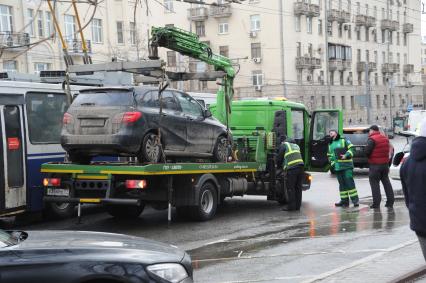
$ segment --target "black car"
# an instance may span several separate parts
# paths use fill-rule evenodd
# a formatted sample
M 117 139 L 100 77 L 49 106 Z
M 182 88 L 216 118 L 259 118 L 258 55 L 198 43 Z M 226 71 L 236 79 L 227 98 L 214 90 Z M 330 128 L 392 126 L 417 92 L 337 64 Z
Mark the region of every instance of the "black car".
M 189 255 L 175 247 L 142 238 L 109 233 L 70 231 L 5 231 L 0 229 L 0 283 L 40 283 L 61 282 L 98 283 L 102 282 L 109 283 L 167 283 L 172 282 L 189 283 L 193 282 L 191 260 Z
M 181 91 L 168 89 L 161 93 L 163 98 L 159 98 L 158 89 L 153 87 L 134 87 L 120 88 L 94 88 L 81 91 L 75 99 L 64 116 L 61 143 L 69 155 L 70 160 L 77 163 L 89 163 L 93 156 L 101 155 L 106 156 L 136 156 L 141 163 L 146 162 L 155 163 L 160 161 L 164 158 L 204 158 L 216 161 L 225 161 L 228 156 L 228 139 L 226 126 L 220 123 L 217 119 L 213 118 L 209 110 L 204 109 L 197 101 L 187 94 Z M 162 113 L 160 118 L 160 104 L 162 109 Z

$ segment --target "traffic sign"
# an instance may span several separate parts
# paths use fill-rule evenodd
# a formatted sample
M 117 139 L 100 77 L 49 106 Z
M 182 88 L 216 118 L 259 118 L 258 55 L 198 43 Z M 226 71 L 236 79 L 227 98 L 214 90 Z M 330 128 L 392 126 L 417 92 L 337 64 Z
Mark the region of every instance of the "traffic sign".
M 413 111 L 413 104 L 412 106 L 411 104 L 407 106 L 407 111 L 409 112 Z

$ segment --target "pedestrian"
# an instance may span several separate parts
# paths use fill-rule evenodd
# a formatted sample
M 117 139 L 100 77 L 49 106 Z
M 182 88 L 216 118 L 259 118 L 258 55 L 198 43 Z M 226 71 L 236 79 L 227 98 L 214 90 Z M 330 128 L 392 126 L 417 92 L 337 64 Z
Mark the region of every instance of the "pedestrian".
M 300 210 L 301 203 L 302 197 L 302 188 L 303 178 L 305 173 L 304 168 L 304 163 L 300 148 L 295 142 L 294 140 L 287 140 L 281 144 L 278 154 L 277 163 L 278 166 L 283 167 L 285 176 L 287 193 L 288 195 L 287 206 L 282 209 L 285 211 L 289 211 Z
M 375 209 L 380 208 L 381 199 L 380 182 L 382 183 L 386 194 L 386 202 L 385 206 L 389 208 L 393 208 L 394 200 L 394 192 L 389 177 L 389 160 L 391 149 L 390 143 L 388 137 L 380 132 L 378 125 L 371 125 L 369 132 L 369 137 L 365 148 L 365 152 L 368 158 L 369 170 L 369 179 L 373 201 L 369 207 Z
M 330 130 L 329 135 L 331 139 L 328 150 L 328 156 L 331 168 L 335 173 L 339 183 L 340 197 L 341 198 L 340 202 L 334 204 L 337 207 L 349 207 L 349 199 L 351 199 L 354 206 L 357 207 L 359 206 L 359 200 L 357 191 L 353 177 L 353 169 L 354 167 L 352 158 L 353 156 L 353 146 L 351 142 L 347 139 L 340 136 L 336 130 Z
M 426 182 L 426 120 L 423 120 L 419 132 L 420 136 L 416 137 L 412 142 L 409 156 L 401 166 L 400 174 L 403 191 L 405 198 L 405 203 L 409 210 L 410 222 L 410 227 L 417 234 L 426 262 Z

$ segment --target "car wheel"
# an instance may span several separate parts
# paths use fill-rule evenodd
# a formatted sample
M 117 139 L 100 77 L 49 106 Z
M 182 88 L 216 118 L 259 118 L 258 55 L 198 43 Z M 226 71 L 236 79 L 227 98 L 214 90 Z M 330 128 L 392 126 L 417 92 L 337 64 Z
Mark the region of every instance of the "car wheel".
M 145 206 L 146 205 L 142 203 L 141 205 L 137 206 L 133 206 L 113 205 L 107 205 L 106 207 L 106 211 L 112 216 L 118 218 L 138 218 L 143 211 Z
M 214 161 L 217 162 L 226 162 L 229 155 L 228 152 L 228 139 L 224 136 L 219 136 L 216 142 L 213 153 Z
M 75 153 L 71 153 L 71 152 L 67 155 L 69 155 L 69 159 L 72 163 L 81 164 L 90 164 L 91 160 L 91 156 L 85 155 L 86 154 Z
M 198 199 L 198 205 L 192 208 L 191 216 L 196 220 L 201 221 L 205 221 L 209 220 L 213 218 L 216 212 L 218 203 L 217 196 L 217 192 L 215 186 L 209 182 L 205 182 L 202 186 L 199 192 Z
M 50 203 L 47 203 L 45 212 L 45 216 L 48 218 L 59 219 L 65 219 L 73 217 L 75 214 L 75 204 L 67 203 L 59 203 L 54 202 Z
M 159 143 L 158 142 L 158 135 L 157 135 L 153 133 L 148 133 L 144 138 L 143 140 L 141 149 L 139 154 L 138 159 L 140 163 L 146 162 L 153 163 L 157 163 L 161 161 L 161 147 Z

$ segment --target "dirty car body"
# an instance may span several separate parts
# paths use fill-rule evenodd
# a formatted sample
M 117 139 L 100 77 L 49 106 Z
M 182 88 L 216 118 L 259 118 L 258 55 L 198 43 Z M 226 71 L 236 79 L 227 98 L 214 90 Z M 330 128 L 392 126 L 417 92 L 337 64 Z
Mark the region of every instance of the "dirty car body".
M 158 154 L 153 160 L 149 160 L 149 150 L 153 148 L 153 141 L 147 140 L 147 135 L 154 137 L 159 136 L 158 129 L 161 124 L 161 140 L 166 156 L 195 157 L 212 157 L 219 136 L 226 136 L 226 127 L 218 121 L 194 99 L 187 94 L 176 90 L 168 89 L 163 92 L 161 101 L 158 95 L 158 89 L 151 87 L 132 87 L 130 88 L 100 88 L 84 90 L 76 97 L 65 116 L 61 139 L 62 145 L 70 155 L 71 159 L 88 158 L 99 155 L 139 156 L 144 145 L 148 152 L 140 157 L 146 161 L 158 161 Z M 160 116 L 160 103 L 162 108 Z
M 1 283 L 56 282 L 66 283 L 71 282 L 107 282 L 163 283 L 174 282 L 189 283 L 193 282 L 191 262 L 189 255 L 175 247 L 142 238 L 110 233 L 71 231 L 8 231 L 0 230 L 0 279 Z

